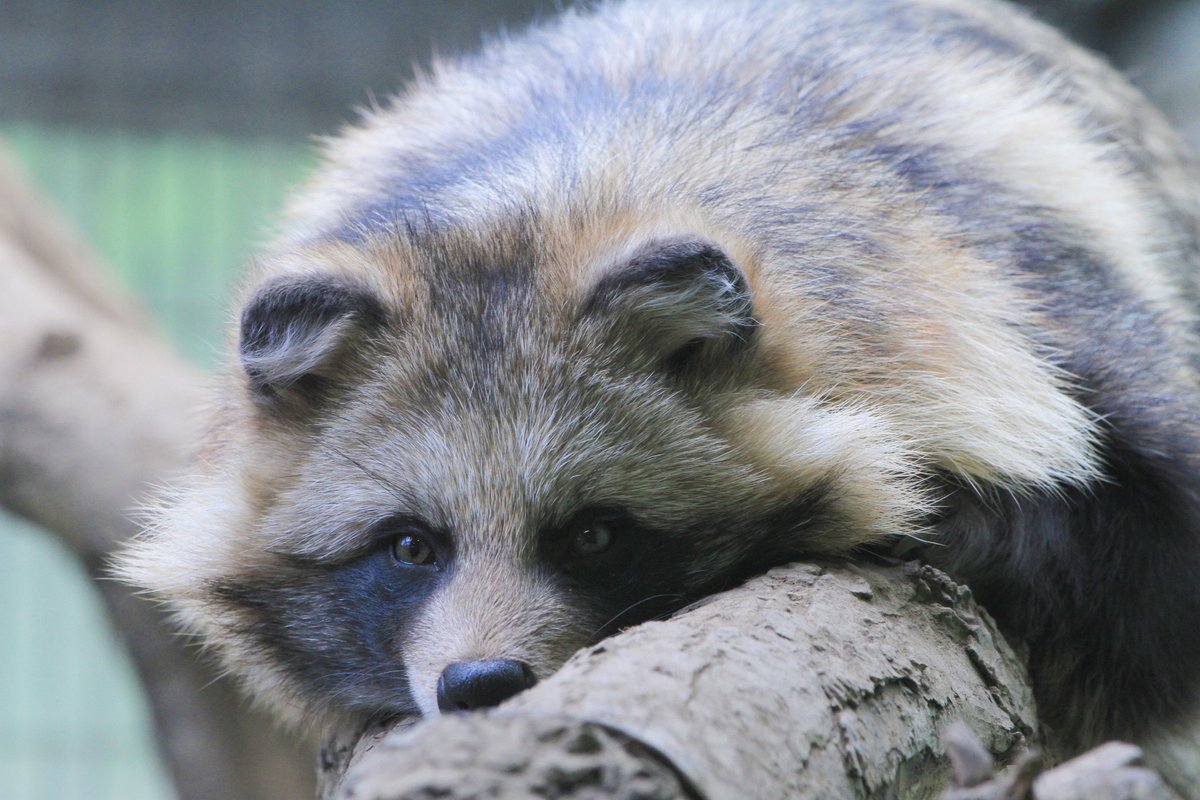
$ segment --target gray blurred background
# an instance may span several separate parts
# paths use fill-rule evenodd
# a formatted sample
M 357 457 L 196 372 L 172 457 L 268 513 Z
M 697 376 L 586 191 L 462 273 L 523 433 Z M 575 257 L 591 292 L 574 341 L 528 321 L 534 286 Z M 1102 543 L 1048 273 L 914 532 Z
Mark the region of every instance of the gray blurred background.
M 330 134 L 354 118 L 353 109 L 392 92 L 433 52 L 452 53 L 477 46 L 482 32 L 521 28 L 531 19 L 553 13 L 556 3 L 509 0 L 339 3 L 302 0 L 286 3 L 49 0 L 22 2 L 0 0 L 0 136 L 38 184 L 63 208 L 112 266 L 115 275 L 153 310 L 182 352 L 206 367 L 215 364 L 226 319 L 226 295 L 289 185 L 297 181 L 312 162 L 311 135 Z M 173 798 L 135 677 L 84 573 L 57 540 L 0 511 L 0 799 Z M 1200 150 L 1200 0 L 1030 0 L 1035 11 L 1089 46 L 1103 51 L 1149 93 Z

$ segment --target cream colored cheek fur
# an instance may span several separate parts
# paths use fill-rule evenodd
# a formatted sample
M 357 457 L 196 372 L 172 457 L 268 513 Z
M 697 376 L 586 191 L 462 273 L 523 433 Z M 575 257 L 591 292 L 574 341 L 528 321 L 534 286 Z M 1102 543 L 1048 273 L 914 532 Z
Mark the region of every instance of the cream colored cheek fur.
M 846 522 L 835 541 L 828 533 L 820 544 L 827 552 L 841 552 L 884 535 L 914 531 L 913 522 L 932 507 L 921 488 L 922 462 L 915 444 L 885 417 L 863 405 L 827 402 L 798 394 L 790 397 L 754 400 L 738 405 L 726 421 L 727 435 L 747 449 L 751 457 L 787 491 L 797 486 L 814 486 L 831 483 L 839 512 Z

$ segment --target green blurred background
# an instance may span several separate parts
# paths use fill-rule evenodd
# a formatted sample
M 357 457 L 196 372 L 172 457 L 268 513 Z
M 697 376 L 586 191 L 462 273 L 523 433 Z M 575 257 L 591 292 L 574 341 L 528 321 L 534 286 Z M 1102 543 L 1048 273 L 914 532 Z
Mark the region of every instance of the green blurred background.
M 203 365 L 213 365 L 219 354 L 227 312 L 225 297 L 287 186 L 302 174 L 312 155 L 302 143 L 199 135 L 149 135 L 10 124 L 0 127 L 2 137 L 38 183 L 78 225 L 115 270 L 117 277 L 151 308 L 181 351 Z M 0 518 L 0 798 L 15 800 L 50 798 L 170 798 L 173 792 L 155 751 L 149 717 L 133 672 L 81 567 L 57 540 L 6 514 Z
M 288 186 L 300 179 L 314 159 L 308 135 L 333 133 L 371 93 L 387 95 L 436 47 L 443 52 L 475 46 L 479 31 L 523 23 L 552 2 L 303 2 L 268 4 L 53 0 L 13 4 L 0 0 L 0 135 L 40 187 L 65 211 L 112 266 L 116 277 L 152 310 L 183 354 L 208 367 L 221 356 L 229 290 L 267 228 Z M 83 571 L 57 540 L 0 511 L 0 800 L 95 798 L 171 798 L 174 792 L 156 754 L 153 733 L 135 676 Z M 1200 2 L 1042 0 L 1040 10 L 1095 46 L 1103 47 L 1162 101 L 1194 140 L 1200 140 Z

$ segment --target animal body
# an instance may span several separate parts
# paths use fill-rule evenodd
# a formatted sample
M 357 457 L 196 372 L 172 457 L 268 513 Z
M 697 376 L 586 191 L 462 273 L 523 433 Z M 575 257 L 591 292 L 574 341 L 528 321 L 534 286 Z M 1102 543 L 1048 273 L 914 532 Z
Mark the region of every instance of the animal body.
M 326 146 L 324 166 L 293 200 L 244 303 L 237 349 L 193 476 L 162 503 L 151 532 L 126 555 L 124 574 L 167 600 L 261 696 L 290 718 L 331 714 L 418 713 L 492 705 L 554 671 L 576 648 L 788 560 L 908 544 L 968 584 L 1006 628 L 1029 643 L 1036 693 L 1048 725 L 1075 748 L 1110 737 L 1151 739 L 1195 713 L 1200 662 L 1200 361 L 1196 315 L 1200 254 L 1200 181 L 1167 125 L 1121 77 L 1044 26 L 1001 4 L 955 0 L 630 1 L 577 12 L 434 70 Z

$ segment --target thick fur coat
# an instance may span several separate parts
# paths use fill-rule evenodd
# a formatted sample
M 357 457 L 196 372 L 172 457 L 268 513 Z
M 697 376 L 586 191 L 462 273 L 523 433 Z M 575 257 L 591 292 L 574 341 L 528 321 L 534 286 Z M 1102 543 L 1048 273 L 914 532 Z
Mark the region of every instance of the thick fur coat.
M 1006 5 L 964 0 L 630 1 L 574 13 L 433 71 L 325 147 L 325 165 L 293 199 L 245 302 L 238 345 L 193 476 L 162 502 L 149 534 L 126 555 L 124 573 L 170 603 L 259 694 L 290 718 L 338 713 L 436 713 L 453 664 L 518 663 L 513 691 L 551 672 L 578 647 L 786 560 L 894 548 L 915 552 L 967 582 L 1006 628 L 1029 643 L 1036 690 L 1048 727 L 1071 748 L 1114 737 L 1154 740 L 1195 713 L 1200 656 L 1200 354 L 1196 316 L 1200 249 L 1200 180 L 1167 125 L 1126 82 L 1098 60 Z

